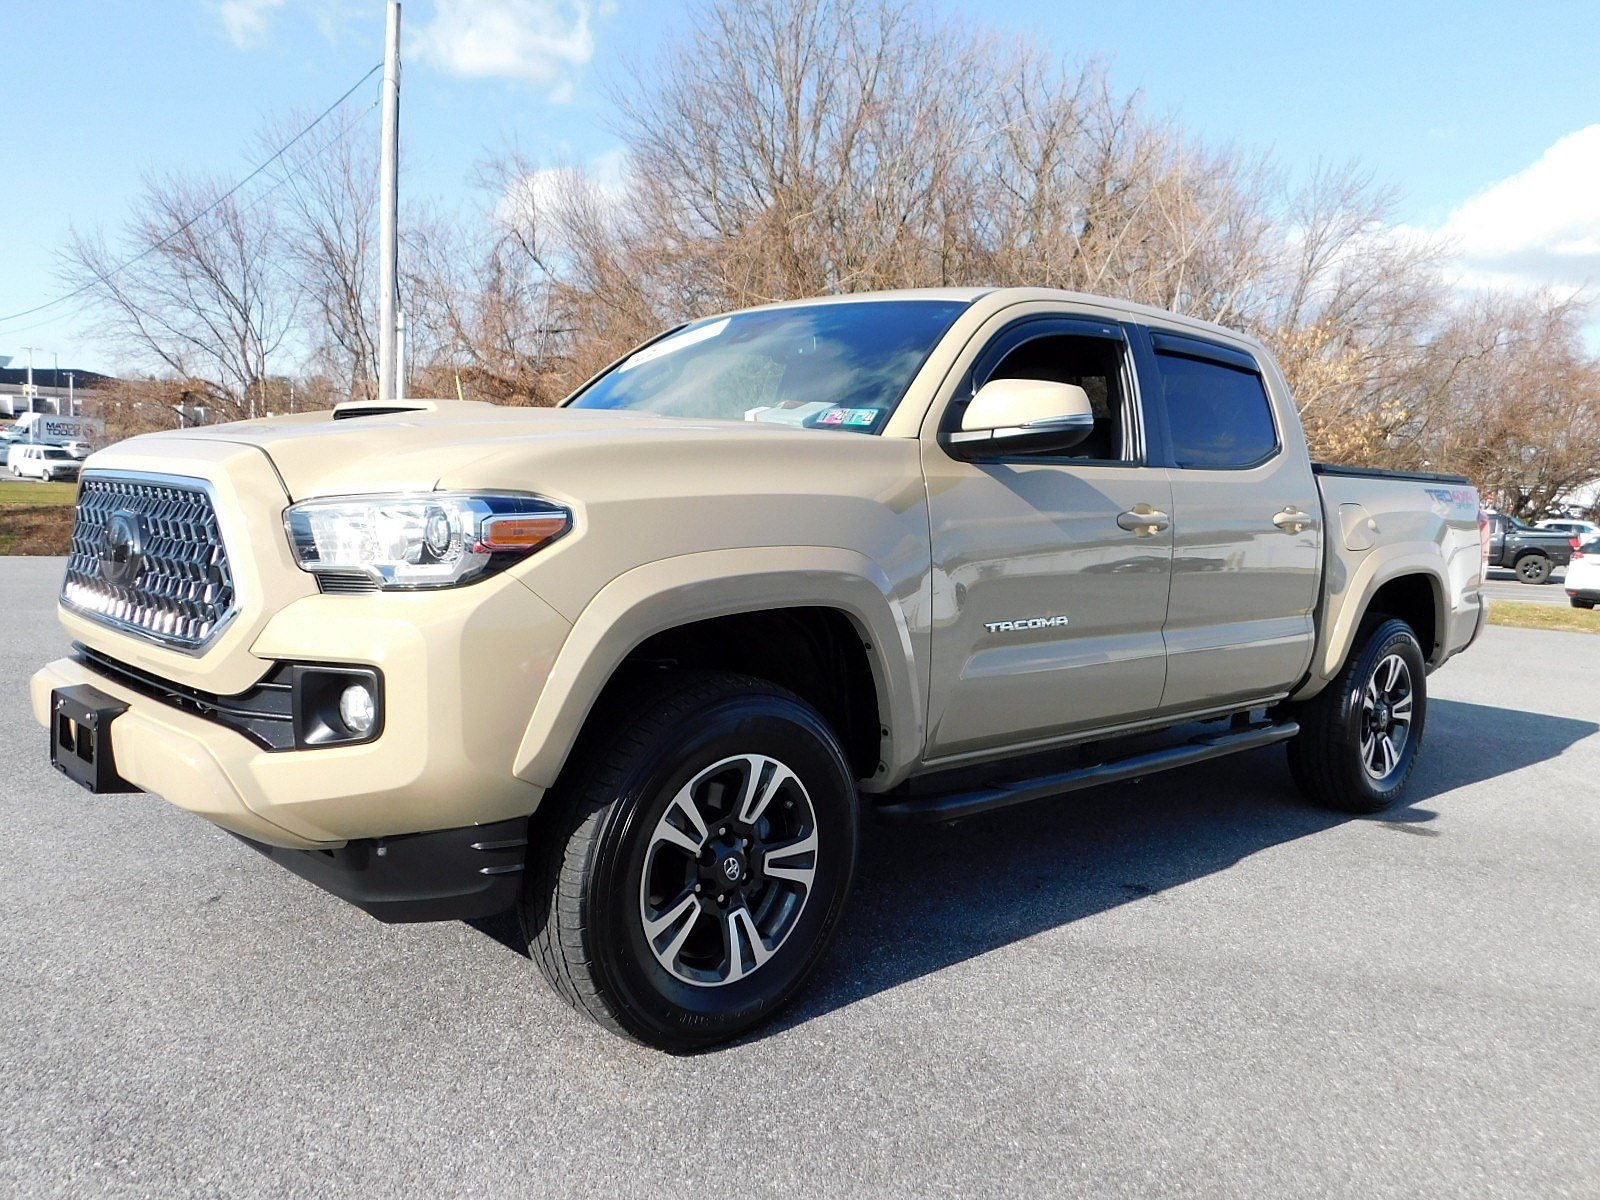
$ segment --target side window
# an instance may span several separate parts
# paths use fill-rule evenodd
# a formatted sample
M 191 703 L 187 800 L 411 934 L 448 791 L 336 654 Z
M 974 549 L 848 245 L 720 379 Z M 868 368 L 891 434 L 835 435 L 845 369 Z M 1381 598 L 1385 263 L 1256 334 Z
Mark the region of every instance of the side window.
M 1094 431 L 1082 442 L 1068 450 L 1050 450 L 1049 458 L 1067 457 L 1091 461 L 1118 462 L 1133 458 L 1126 427 L 1126 410 L 1130 400 L 1125 385 L 1126 344 L 1107 338 L 1066 334 L 1050 334 L 1025 340 L 1006 353 L 980 382 L 1005 378 L 1036 379 L 1082 386 L 1089 398 L 1096 420 Z
M 1159 350 L 1157 356 L 1174 460 L 1181 469 L 1240 469 L 1256 466 L 1270 458 L 1279 447 L 1271 406 L 1261 376 L 1256 371 L 1212 360 Z

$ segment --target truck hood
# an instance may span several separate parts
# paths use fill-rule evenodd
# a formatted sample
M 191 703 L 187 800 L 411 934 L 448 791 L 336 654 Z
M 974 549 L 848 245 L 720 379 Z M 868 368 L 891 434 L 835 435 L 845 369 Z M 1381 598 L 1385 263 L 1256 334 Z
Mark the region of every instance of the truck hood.
M 749 454 L 765 444 L 796 450 L 796 438 L 814 449 L 816 438 L 876 441 L 862 436 L 733 421 L 695 420 L 624 411 L 502 407 L 481 402 L 446 400 L 419 402 L 426 406 L 402 412 L 362 412 L 340 417 L 326 411 L 145 435 L 135 440 L 143 453 L 170 451 L 181 457 L 184 443 L 224 443 L 256 447 L 269 457 L 292 501 L 322 496 L 491 485 L 490 475 L 504 483 L 508 467 L 577 456 L 589 461 L 631 457 L 644 448 L 660 445 L 660 452 L 715 446 Z M 491 459 L 498 468 L 479 476 L 472 468 Z

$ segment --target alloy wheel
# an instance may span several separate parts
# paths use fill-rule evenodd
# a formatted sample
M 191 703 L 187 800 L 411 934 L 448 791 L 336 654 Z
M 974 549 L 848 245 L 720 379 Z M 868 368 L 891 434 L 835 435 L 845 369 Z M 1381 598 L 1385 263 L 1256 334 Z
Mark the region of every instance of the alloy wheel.
M 1414 692 L 1410 669 L 1400 654 L 1389 654 L 1379 661 L 1368 680 L 1362 700 L 1361 753 L 1365 770 L 1372 779 L 1380 781 L 1392 775 L 1402 761 L 1410 737 Z
M 756 753 L 728 757 L 702 770 L 676 793 L 657 823 L 646 848 L 640 886 L 640 914 L 645 939 L 657 962 L 676 979 L 695 986 L 716 987 L 744 980 L 770 960 L 796 926 L 812 891 L 818 855 L 817 823 L 811 800 L 797 774 L 777 759 Z

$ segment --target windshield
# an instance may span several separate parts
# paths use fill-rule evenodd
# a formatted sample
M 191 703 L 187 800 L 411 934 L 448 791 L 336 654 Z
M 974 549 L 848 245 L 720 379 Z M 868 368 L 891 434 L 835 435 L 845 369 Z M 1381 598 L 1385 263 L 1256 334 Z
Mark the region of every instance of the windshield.
M 569 402 L 574 408 L 623 409 L 683 417 L 727 419 L 867 433 L 880 431 L 922 363 L 968 302 L 945 300 L 830 302 L 737 314 L 693 323 L 635 352 Z

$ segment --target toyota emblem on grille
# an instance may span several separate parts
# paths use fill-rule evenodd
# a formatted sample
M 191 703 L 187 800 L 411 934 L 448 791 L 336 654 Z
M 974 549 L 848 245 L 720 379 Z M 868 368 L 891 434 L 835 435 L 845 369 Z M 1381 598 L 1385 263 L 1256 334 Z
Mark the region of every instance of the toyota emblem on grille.
M 100 561 L 99 569 L 102 580 L 113 585 L 131 583 L 138 574 L 144 557 L 143 530 L 139 514 L 128 510 L 119 510 L 110 515 L 102 529 L 99 542 Z

